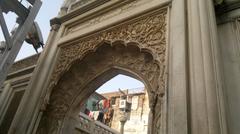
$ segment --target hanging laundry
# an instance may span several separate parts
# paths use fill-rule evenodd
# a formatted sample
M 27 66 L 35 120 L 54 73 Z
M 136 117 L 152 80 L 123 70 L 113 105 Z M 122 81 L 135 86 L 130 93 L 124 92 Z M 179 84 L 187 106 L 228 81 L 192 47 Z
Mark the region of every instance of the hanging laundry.
M 94 112 L 92 111 L 90 111 L 88 116 L 92 119 L 94 119 Z
M 104 113 L 100 111 L 98 116 L 97 121 L 103 122 L 104 114 Z

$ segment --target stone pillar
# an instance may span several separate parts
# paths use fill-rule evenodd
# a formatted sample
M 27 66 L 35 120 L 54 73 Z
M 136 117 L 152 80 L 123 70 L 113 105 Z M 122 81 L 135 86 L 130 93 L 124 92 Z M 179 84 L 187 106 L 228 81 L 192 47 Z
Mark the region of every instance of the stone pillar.
M 11 85 L 11 84 L 8 80 L 8 82 L 6 82 L 2 85 L 4 85 L 3 90 L 0 96 L 0 113 L 2 113 L 3 113 L 4 109 L 4 104 L 5 106 L 7 102 L 7 98 L 11 95 L 10 94 L 11 89 L 10 91 Z M 1 117 L 4 115 L 2 114 L 0 115 L 0 119 L 4 117 Z M 0 120 L 0 125 L 2 123 Z
M 43 104 L 47 103 L 48 100 L 47 100 L 41 97 L 46 95 L 46 91 L 46 83 L 45 82 L 49 79 L 48 75 L 53 69 L 52 67 L 55 62 L 55 57 L 57 53 L 57 41 L 60 36 L 59 31 L 60 26 L 60 22 L 54 20 L 54 24 L 50 24 L 52 28 L 47 41 L 45 47 L 40 56 L 36 66 L 32 77 L 26 90 L 22 100 L 16 113 L 15 117 L 11 126 L 9 130 L 10 130 L 8 134 L 16 134 L 14 133 L 23 134 L 33 134 L 34 128 L 35 130 L 38 125 L 37 121 L 38 122 L 41 115 L 41 109 Z
M 167 127 L 166 134 L 188 134 L 188 110 L 187 106 L 189 103 L 187 98 L 188 94 L 188 75 L 187 71 L 188 67 L 187 60 L 187 29 L 186 0 L 173 0 L 172 5 L 170 9 L 170 20 L 169 24 L 170 29 L 169 30 L 170 35 L 169 36 L 170 40 L 169 47 L 169 82 L 167 90 L 168 90 L 167 95 L 168 99 L 167 100 Z
M 120 121 L 121 125 L 120 130 L 120 134 L 124 134 L 124 126 L 126 122 L 127 121 Z
M 222 90 L 221 74 L 219 68 L 220 67 L 219 60 L 219 53 L 217 41 L 216 21 L 215 18 L 213 2 L 212 0 L 187 0 L 188 10 L 188 27 L 189 33 L 188 37 L 189 41 L 188 46 L 189 44 L 189 79 L 190 83 L 189 87 L 190 103 L 190 116 L 189 116 L 191 128 L 190 131 L 191 134 L 225 134 L 224 130 L 224 124 L 221 119 L 225 118 L 222 112 L 223 108 L 220 102 L 223 98 L 220 94 Z
M 223 63 L 224 85 L 224 92 L 225 102 L 227 126 L 229 134 L 239 134 L 240 130 L 240 97 L 240 64 L 240 9 L 235 9 L 237 10 L 227 10 L 231 12 L 226 12 L 220 16 L 218 16 L 218 24 L 219 46 L 221 49 L 221 58 Z M 226 10 L 227 9 L 232 6 L 226 6 Z
M 121 113 L 120 111 L 120 119 L 119 120 L 121 125 L 120 128 L 120 134 L 124 134 L 124 126 L 128 118 L 127 117 L 127 113 L 122 111 Z
M 150 110 L 148 118 L 148 134 L 152 134 L 152 130 L 153 122 L 152 124 L 153 118 L 152 120 L 153 116 L 153 109 L 154 108 L 150 107 Z M 148 103 L 151 104 L 151 102 Z

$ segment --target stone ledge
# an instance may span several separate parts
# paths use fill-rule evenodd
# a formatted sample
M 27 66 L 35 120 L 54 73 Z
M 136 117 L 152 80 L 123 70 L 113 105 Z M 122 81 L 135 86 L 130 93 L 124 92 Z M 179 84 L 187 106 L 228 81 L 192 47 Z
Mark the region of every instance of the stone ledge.
M 18 72 L 20 70 L 22 70 L 29 67 L 37 64 L 38 59 L 40 55 L 40 53 L 38 54 L 36 54 L 32 56 L 26 58 L 18 61 L 14 63 L 10 69 L 8 74 L 13 74 L 11 73 Z

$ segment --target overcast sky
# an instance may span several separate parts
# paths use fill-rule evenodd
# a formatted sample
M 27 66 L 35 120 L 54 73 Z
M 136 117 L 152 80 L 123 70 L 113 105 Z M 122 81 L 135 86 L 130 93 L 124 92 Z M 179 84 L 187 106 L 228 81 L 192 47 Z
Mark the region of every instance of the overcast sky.
M 44 42 L 46 42 L 50 29 L 50 19 L 51 19 L 57 16 L 58 13 L 63 2 L 63 0 L 43 0 L 43 3 L 41 8 L 37 16 L 36 20 L 38 23 L 42 32 L 44 40 Z M 131 78 L 127 76 L 122 75 L 118 75 L 106 83 L 97 90 L 99 92 L 106 92 L 118 90 L 118 88 L 125 89 L 129 89 L 133 88 L 144 87 L 143 83 L 135 79 Z M 32 46 L 26 43 L 24 43 L 16 59 L 17 60 L 23 59 L 36 53 Z M 12 13 L 8 13 L 5 17 L 8 27 L 9 31 L 14 28 L 15 24 L 16 16 Z M 0 40 L 4 40 L 4 39 L 1 32 L 0 36 Z

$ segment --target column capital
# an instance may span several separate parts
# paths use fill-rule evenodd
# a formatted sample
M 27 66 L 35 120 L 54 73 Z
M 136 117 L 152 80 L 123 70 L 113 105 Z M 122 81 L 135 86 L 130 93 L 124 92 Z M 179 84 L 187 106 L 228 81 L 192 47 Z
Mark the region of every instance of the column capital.
M 56 18 L 51 19 L 50 22 L 51 27 L 51 31 L 58 31 L 59 27 L 60 29 L 61 24 L 61 20 L 60 19 L 56 17 Z

